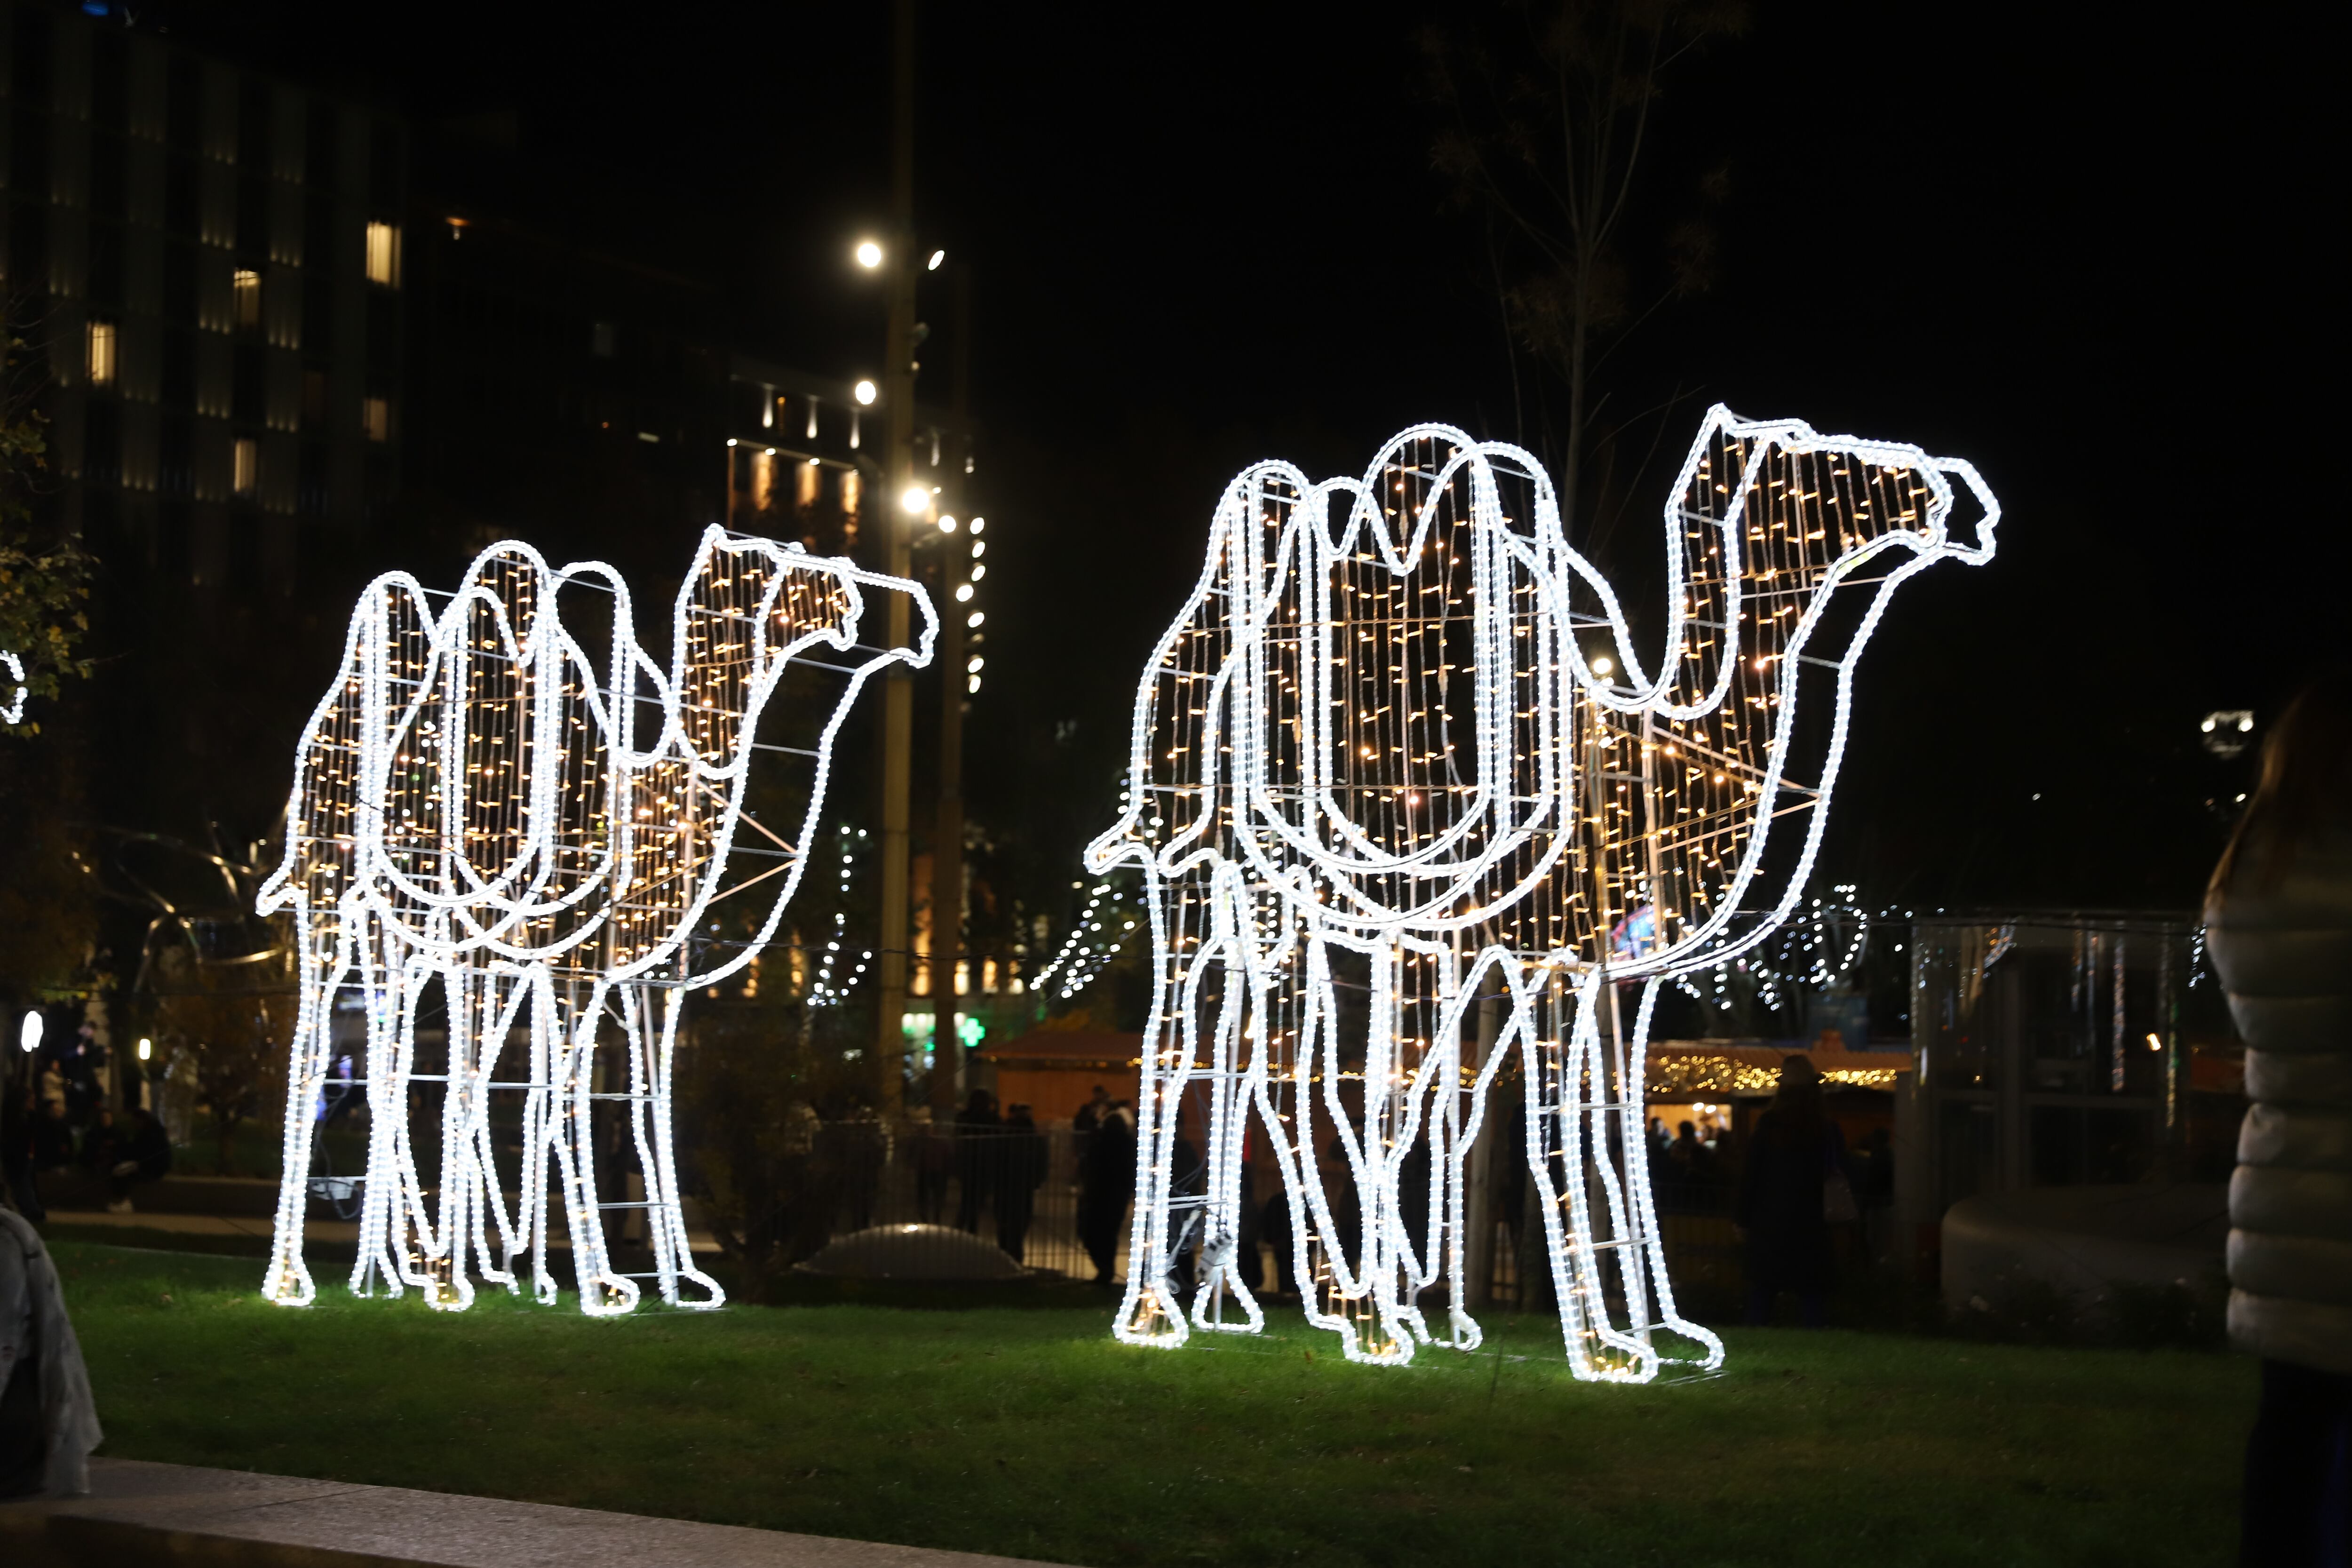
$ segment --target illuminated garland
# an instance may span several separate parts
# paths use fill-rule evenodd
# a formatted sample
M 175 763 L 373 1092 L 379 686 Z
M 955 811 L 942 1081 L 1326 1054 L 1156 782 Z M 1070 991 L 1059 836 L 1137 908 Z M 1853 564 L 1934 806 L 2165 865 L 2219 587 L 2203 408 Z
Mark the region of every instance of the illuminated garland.
M 1801 921 L 1782 927 L 1770 962 L 1753 954 L 1728 964 L 1719 964 L 1703 975 L 1713 983 L 1713 998 L 1718 1005 L 1729 1005 L 1732 974 L 1736 969 L 1755 980 L 1759 999 L 1776 1011 L 1808 989 L 1823 991 L 1843 984 L 1853 971 L 1866 949 L 1871 916 L 1852 900 L 1856 886 L 1843 883 L 1832 889 L 1841 900 L 1825 908 L 1817 897 Z M 1696 1001 L 1710 1000 L 1694 982 L 1700 976 L 1686 971 L 1672 977 L 1676 988 Z
M 364 1016 L 369 1145 L 353 1290 L 379 1273 L 394 1294 L 414 1284 L 438 1308 L 468 1306 L 479 1279 L 520 1289 L 517 1258 L 528 1252 L 536 1299 L 553 1301 L 547 1198 L 553 1158 L 585 1313 L 627 1312 L 641 1292 L 607 1258 L 603 1211 L 644 1207 L 661 1297 L 675 1305 L 718 1306 L 719 1287 L 691 1266 L 670 1139 L 671 1068 L 684 995 L 740 970 L 771 941 L 803 873 L 825 795 L 834 742 L 857 690 L 886 666 L 928 664 L 939 626 L 917 584 L 714 527 L 705 531 L 675 605 L 666 668 L 636 645 L 628 588 L 610 565 L 581 562 L 557 570 L 520 542 L 498 543 L 476 560 L 455 595 L 434 595 L 404 573 L 381 576 L 360 597 L 339 678 L 312 715 L 299 751 L 282 863 L 260 892 L 261 912 L 291 911 L 298 933 L 301 998 L 289 1075 L 285 1154 L 268 1298 L 302 1305 L 315 1294 L 301 1252 L 315 1099 L 332 1057 L 335 1003 L 348 996 Z M 838 679 L 842 688 L 813 749 L 762 746 L 753 739 L 761 711 L 793 663 Z M 812 774 L 801 830 L 788 840 L 743 812 L 743 788 L 755 750 L 797 757 Z M 592 1106 L 618 1105 L 647 1188 L 643 1205 L 598 1201 Z M 772 903 L 750 941 L 697 954 L 687 938 L 711 902 L 772 879 Z M 908 594 L 924 619 L 917 647 L 877 650 L 858 645 L 866 586 Z M 492 1160 L 488 1097 L 502 1089 L 524 1095 L 521 1190 L 510 1209 Z M 417 1170 L 408 1122 L 410 1084 L 444 1084 L 440 1170 L 429 1187 Z M 447 1071 L 417 1072 L 417 1018 L 436 982 L 446 1011 Z M 610 639 L 597 658 L 563 625 L 563 610 L 582 590 L 600 591 Z M 596 1037 L 609 1022 L 626 1046 L 626 1082 L 595 1080 Z M 514 1031 L 528 1037 L 527 1060 L 499 1071 Z M 761 868 L 730 878 L 740 856 Z
M 7 706 L 0 709 L 0 723 L 15 725 L 22 721 L 24 706 L 26 697 L 26 673 L 20 657 L 12 650 L 0 650 L 0 666 L 6 668 L 13 689 L 13 695 Z
M 1042 993 L 1051 984 L 1061 1000 L 1068 1000 L 1085 991 L 1117 955 L 1139 922 L 1118 909 L 1119 897 L 1108 880 L 1090 889 L 1087 902 L 1055 957 L 1032 979 L 1030 989 Z M 1120 921 L 1116 931 L 1111 929 L 1112 921 Z
M 833 918 L 834 930 L 822 952 L 815 979 L 808 993 L 808 1005 L 813 1007 L 838 1006 L 846 1000 L 847 994 L 866 973 L 874 957 L 872 950 L 862 950 L 850 973 L 836 985 L 834 981 L 835 967 L 845 940 L 846 910 L 836 910 Z M 855 861 L 850 847 L 854 839 L 861 842 L 867 837 L 865 829 L 853 830 L 845 823 L 838 831 L 842 841 L 837 897 L 847 897 Z
M 1720 1341 L 1676 1311 L 1649 1195 L 1643 1066 L 1659 984 L 1754 950 L 1789 913 L 1810 874 L 1846 738 L 1852 668 L 1898 583 L 1938 560 L 1989 561 L 1998 507 L 1971 468 L 1904 446 L 1819 436 L 1800 422 L 1748 423 L 1717 406 L 1706 419 L 1665 507 L 1666 621 L 1662 647 L 1644 658 L 1606 580 L 1566 542 L 1548 475 L 1528 452 L 1435 424 L 1406 430 L 1357 479 L 1314 482 L 1290 464 L 1259 463 L 1226 488 L 1194 592 L 1155 649 L 1138 692 L 1126 809 L 1085 857 L 1097 877 L 1128 864 L 1143 873 L 1156 965 L 1145 1044 L 1130 1276 L 1114 1332 L 1129 1343 L 1176 1346 L 1194 1329 L 1252 1332 L 1264 1320 L 1236 1266 L 1244 1134 L 1263 1136 L 1285 1180 L 1297 1278 L 1318 1281 L 1306 1310 L 1358 1362 L 1401 1363 L 1430 1342 L 1474 1349 L 1482 1332 L 1465 1309 L 1465 1163 L 1502 1065 L 1523 1061 L 1525 1133 L 1569 1361 L 1578 1377 L 1643 1382 L 1674 1358 L 1719 1365 Z M 1199 1235 L 1204 1268 L 1189 1313 L 1171 1283 L 1177 1250 Z M 1982 509 L 1973 544 L 1948 536 L 1957 479 Z M 1174 1190 L 1179 1125 L 1206 1163 L 1198 1192 Z M 1341 1168 L 1358 1214 L 1343 1235 L 1324 1160 Z M 1830 710 L 1802 747 L 1793 720 L 1801 692 Z M 1444 1279 L 1448 1322 L 1433 1334 L 1416 1298 Z M 1464 1038 L 1483 1010 L 1496 1026 L 1484 1055 Z M 1823 629 L 1833 589 L 1860 612 Z M 1640 984 L 1633 1017 L 1620 1020 L 1622 982 Z M 1673 1355 L 1659 1330 L 1696 1347 Z

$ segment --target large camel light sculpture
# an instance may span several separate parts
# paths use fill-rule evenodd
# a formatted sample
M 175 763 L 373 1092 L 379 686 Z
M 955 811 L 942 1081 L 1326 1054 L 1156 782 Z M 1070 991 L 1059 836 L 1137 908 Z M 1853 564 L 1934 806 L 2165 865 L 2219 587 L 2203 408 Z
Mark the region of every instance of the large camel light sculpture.
M 1746 952 L 1786 917 L 1810 874 L 1844 746 L 1853 667 L 1898 583 L 1941 560 L 1988 562 L 1999 508 L 1970 466 L 1905 446 L 1818 435 L 1800 422 L 1748 422 L 1711 409 L 1664 508 L 1664 605 L 1641 636 L 1609 584 L 1566 542 L 1545 469 L 1526 451 L 1433 424 L 1396 437 L 1359 479 L 1314 480 L 1279 461 L 1245 470 L 1220 500 L 1202 575 L 1153 655 L 1139 690 L 1124 815 L 1086 854 L 1094 873 L 1131 865 L 1144 877 L 1156 967 L 1139 1103 L 1138 1192 L 1118 1338 L 1172 1347 L 1193 1329 L 1255 1331 L 1263 1315 L 1234 1268 L 1245 1136 L 1266 1139 L 1287 1191 L 1296 1267 L 1312 1324 L 1339 1331 L 1350 1360 L 1406 1363 L 1419 1342 L 1475 1348 L 1481 1332 L 1464 1307 L 1466 1165 L 1499 1070 L 1517 1055 L 1525 1143 L 1569 1359 L 1578 1377 L 1646 1382 L 1669 1360 L 1719 1364 L 1721 1342 L 1676 1312 L 1650 1197 L 1641 1069 L 1658 984 Z M 1205 1135 L 1200 1191 L 1173 1191 L 1180 1120 Z M 1204 1269 L 1188 1314 L 1169 1276 L 1197 1227 Z M 1449 1321 L 1433 1333 L 1416 1300 L 1442 1279 Z M 1956 480 L 1978 510 L 1971 542 L 1953 532 Z M 1628 1021 L 1617 1010 L 1623 985 L 1640 987 Z
M 505 542 L 478 556 L 455 595 L 435 595 L 404 573 L 379 577 L 360 597 L 339 678 L 313 714 L 299 750 L 282 864 L 261 890 L 260 910 L 293 913 L 302 989 L 287 1107 L 285 1162 L 267 1296 L 291 1305 L 314 1297 L 301 1247 L 316 1100 L 333 1063 L 337 1001 L 363 1011 L 369 1139 L 354 1290 L 378 1272 L 394 1293 L 414 1284 L 437 1307 L 470 1304 L 469 1253 L 481 1279 L 519 1289 L 515 1261 L 528 1253 L 536 1298 L 552 1301 L 547 1195 L 552 1153 L 584 1312 L 611 1315 L 635 1307 L 640 1288 L 610 1265 L 603 1211 L 643 1207 L 661 1295 L 676 1306 L 718 1306 L 723 1296 L 688 1255 L 671 1146 L 670 1067 L 684 994 L 734 973 L 772 937 L 803 871 L 825 795 L 833 742 L 863 683 L 886 667 L 929 662 L 938 616 L 917 584 L 714 527 L 706 531 L 675 603 L 667 665 L 636 645 L 627 584 L 599 562 L 552 568 L 527 545 Z M 794 666 L 839 689 L 807 747 L 765 746 L 753 739 L 763 710 Z M 743 791 L 755 751 L 786 755 L 807 772 L 798 832 L 784 836 L 745 815 Z M 591 1107 L 620 1104 L 646 1185 L 644 1203 L 599 1203 Z M 698 949 L 688 937 L 714 900 L 772 878 L 770 905 L 749 942 Z M 917 646 L 877 649 L 859 643 L 867 587 L 907 595 L 922 617 Z M 502 1088 L 523 1095 L 520 1190 L 510 1211 L 493 1159 L 489 1096 Z M 412 1085 L 443 1084 L 439 1171 L 429 1187 L 417 1170 L 409 1124 Z M 446 1016 L 444 1071 L 416 1071 L 418 1009 L 436 992 Z M 563 624 L 592 596 L 605 632 L 601 659 Z M 607 1026 L 621 1035 L 628 1068 L 595 1081 L 597 1036 Z M 525 1032 L 529 1060 L 509 1065 L 509 1039 Z M 743 856 L 764 858 L 756 876 L 732 871 Z M 736 842 L 746 822 L 768 847 Z

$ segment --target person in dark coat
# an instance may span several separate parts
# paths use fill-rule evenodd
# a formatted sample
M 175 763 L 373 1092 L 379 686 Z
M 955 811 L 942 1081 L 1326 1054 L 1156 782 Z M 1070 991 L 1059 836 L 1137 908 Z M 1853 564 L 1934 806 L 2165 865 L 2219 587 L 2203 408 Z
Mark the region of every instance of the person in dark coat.
M 1029 1106 L 1017 1103 L 1008 1108 L 1002 1134 L 996 1139 L 997 1159 L 992 1185 L 998 1242 L 1003 1250 L 1016 1262 L 1025 1261 L 1025 1239 L 1034 1214 L 1036 1192 L 1046 1176 L 1050 1158 L 1045 1140 L 1036 1128 Z
M 916 1176 L 916 1195 L 919 1220 L 926 1224 L 938 1224 L 944 1215 L 946 1194 L 954 1162 L 953 1151 L 946 1135 L 932 1122 L 929 1109 L 917 1106 L 909 1114 L 912 1126 L 910 1136 Z
M 157 1182 L 169 1173 L 172 1163 L 172 1150 L 166 1131 L 153 1113 L 142 1106 L 130 1111 L 130 1128 L 118 1133 L 111 1145 L 106 1168 L 110 1212 L 131 1212 L 131 1194 L 135 1184 Z
M 1832 1277 L 1832 1252 L 1824 1203 L 1826 1178 L 1843 1158 L 1840 1134 L 1824 1111 L 1819 1076 L 1807 1057 L 1793 1054 L 1783 1061 L 1777 1093 L 1753 1130 L 1735 1217 L 1742 1231 L 1748 1288 L 1747 1321 L 1753 1325 L 1769 1322 L 1779 1293 L 1796 1294 L 1805 1327 L 1822 1326 L 1822 1298 Z
M 2229 1197 L 2227 1331 L 2238 1351 L 2261 1358 L 2261 1401 L 2244 1456 L 2240 1562 L 2246 1564 L 2344 1563 L 2352 1553 L 2352 680 L 2339 674 L 2306 689 L 2280 716 L 2264 743 L 2259 781 L 2209 885 L 2205 915 L 2209 950 L 2245 1047 L 2246 1110 Z
M 1097 1270 L 1096 1283 L 1113 1284 L 1118 1232 L 1133 1196 L 1135 1183 L 1136 1141 L 1133 1126 L 1124 1108 L 1115 1108 L 1105 1115 L 1087 1142 L 1080 1171 L 1076 1218 L 1078 1237 Z
M 960 1186 L 957 1228 L 977 1235 L 982 1209 L 987 1201 L 995 1162 L 994 1142 L 1003 1124 L 993 1097 L 987 1090 L 974 1089 L 956 1119 L 956 1171 Z

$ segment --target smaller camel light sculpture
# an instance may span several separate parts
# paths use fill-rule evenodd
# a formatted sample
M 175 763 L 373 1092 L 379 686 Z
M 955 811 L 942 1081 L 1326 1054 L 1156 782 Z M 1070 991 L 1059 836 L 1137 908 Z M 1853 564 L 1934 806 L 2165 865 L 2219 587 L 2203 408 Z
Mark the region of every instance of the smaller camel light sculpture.
M 404 573 L 379 577 L 359 599 L 339 678 L 314 712 L 300 744 L 282 863 L 260 891 L 259 909 L 292 914 L 301 987 L 287 1107 L 285 1161 L 267 1297 L 291 1305 L 314 1298 L 301 1247 L 319 1101 L 334 1068 L 339 1010 L 362 1033 L 368 1146 L 352 1289 L 418 1287 L 441 1308 L 471 1303 L 468 1256 L 482 1280 L 518 1289 L 517 1258 L 528 1254 L 536 1298 L 556 1297 L 548 1266 L 550 1159 L 565 1213 L 583 1311 L 618 1314 L 636 1305 L 640 1287 L 611 1266 L 603 1223 L 607 1210 L 643 1210 L 661 1296 L 675 1306 L 718 1306 L 720 1288 L 691 1265 L 671 1139 L 671 1069 L 683 995 L 738 972 L 772 938 L 805 868 L 829 781 L 832 746 L 858 689 L 887 666 L 929 664 L 939 623 L 918 584 L 715 527 L 706 531 L 672 609 L 670 658 L 661 664 L 635 643 L 629 591 L 614 568 L 592 561 L 554 569 L 527 545 L 505 542 L 478 557 L 454 595 L 435 595 Z M 779 833 L 746 814 L 743 790 L 756 752 L 802 767 L 797 832 Z M 785 747 L 754 741 L 763 710 L 791 671 L 839 689 L 827 710 L 793 687 L 808 744 Z M 746 941 L 724 945 L 690 940 L 713 903 L 772 878 L 770 904 Z M 860 644 L 867 588 L 906 595 L 922 619 L 914 647 Z M 645 1184 L 643 1201 L 600 1199 L 598 1130 L 609 1146 L 622 1131 Z M 411 1089 L 442 1089 L 437 1179 L 423 1179 L 411 1125 Z M 521 1127 L 510 1207 L 488 1112 L 495 1091 L 520 1097 Z M 592 605 L 604 633 L 601 659 L 564 623 Z M 623 1046 L 625 1073 L 597 1056 L 602 1031 Z M 446 1047 L 435 1054 L 423 1029 L 437 1002 Z
M 1664 507 L 1664 600 L 1649 637 L 1637 637 L 1609 583 L 1567 542 L 1545 468 L 1524 450 L 1432 424 L 1393 438 L 1360 478 L 1317 481 L 1284 462 L 1253 466 L 1224 490 L 1193 593 L 1154 650 L 1139 689 L 1124 814 L 1086 853 L 1090 872 L 1140 871 L 1154 950 L 1154 987 L 1142 1058 L 1138 1184 L 1120 1340 L 1173 1347 L 1195 1329 L 1253 1332 L 1264 1321 L 1237 1265 L 1247 1141 L 1259 1138 L 1286 1191 L 1294 1264 L 1312 1324 L 1339 1331 L 1350 1360 L 1400 1364 L 1423 1342 L 1476 1347 L 1465 1279 L 1497 1217 L 1470 1205 L 1471 1156 L 1497 1095 L 1517 1100 L 1517 1131 L 1490 1157 L 1524 1159 L 1570 1363 L 1578 1377 L 1646 1382 L 1671 1360 L 1719 1364 L 1721 1342 L 1677 1311 L 1650 1194 L 1642 1078 L 1659 984 L 1748 952 L 1785 919 L 1809 878 L 1846 742 L 1853 668 L 1897 584 L 1939 561 L 1988 562 L 1999 508 L 1968 463 L 1715 409 L 1707 415 Z M 1952 531 L 1957 491 L 1978 509 L 1971 542 Z M 1420 1299 L 1442 1283 L 1448 1320 L 1433 1332 Z M 1181 1285 L 1196 1242 L 1203 1271 L 1188 1307 Z

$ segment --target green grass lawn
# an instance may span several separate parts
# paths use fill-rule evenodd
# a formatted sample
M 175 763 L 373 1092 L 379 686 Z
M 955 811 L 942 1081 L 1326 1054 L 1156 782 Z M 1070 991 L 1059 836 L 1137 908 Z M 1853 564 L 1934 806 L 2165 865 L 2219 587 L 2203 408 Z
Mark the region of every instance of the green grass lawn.
M 848 1306 L 652 1314 L 604 1322 L 492 1297 L 461 1318 L 323 1289 L 321 1307 L 289 1311 L 259 1301 L 256 1262 L 61 1242 L 55 1248 L 97 1390 L 109 1455 L 446 1490 L 1093 1564 L 1223 1563 L 2124 1564 L 2212 1564 L 2232 1550 L 2239 1453 L 2254 1399 L 2252 1363 L 2221 1354 L 2032 1348 L 1845 1331 L 1732 1331 L 1723 1375 L 1633 1389 L 1575 1384 L 1549 1323 L 1503 1321 L 1477 1360 L 1431 1350 L 1402 1371 L 1352 1367 L 1290 1311 L 1265 1337 L 1206 1340 L 1172 1353 L 1120 1347 L 1108 1337 L 1108 1308 L 920 1311 Z

